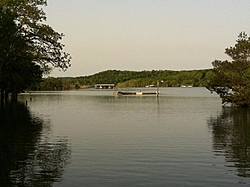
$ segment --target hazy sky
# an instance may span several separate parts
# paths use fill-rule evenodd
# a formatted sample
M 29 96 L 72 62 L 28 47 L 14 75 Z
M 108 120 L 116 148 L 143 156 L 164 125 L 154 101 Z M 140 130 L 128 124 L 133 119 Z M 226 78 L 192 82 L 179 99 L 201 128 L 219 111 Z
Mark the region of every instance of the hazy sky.
M 250 0 L 70 0 L 48 0 L 48 6 L 43 9 L 47 15 L 47 24 L 51 25 L 56 31 L 64 33 L 65 36 L 62 42 L 66 45 L 65 50 L 71 54 L 72 58 L 72 67 L 63 73 L 56 70 L 53 71 L 52 76 L 84 76 L 111 69 L 140 71 L 145 70 L 183 70 L 211 68 L 211 62 L 216 59 L 224 60 L 228 58 L 224 53 L 225 48 L 234 45 L 239 33 L 243 30 L 250 35 Z

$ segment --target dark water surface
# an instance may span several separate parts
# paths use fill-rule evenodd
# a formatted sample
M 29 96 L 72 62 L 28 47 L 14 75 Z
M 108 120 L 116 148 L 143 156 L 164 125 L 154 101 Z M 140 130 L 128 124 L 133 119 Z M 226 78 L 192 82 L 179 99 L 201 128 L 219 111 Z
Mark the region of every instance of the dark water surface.
M 115 97 L 112 90 L 91 90 L 60 92 L 35 92 L 31 94 L 23 94 L 18 97 L 22 104 L 28 99 L 28 107 L 20 104 L 15 107 L 2 107 L 0 115 L 0 186 L 39 186 L 71 187 L 94 186 L 169 186 L 198 186 L 226 186 L 250 186 L 250 110 L 236 108 L 222 107 L 221 102 L 217 95 L 211 94 L 204 88 L 161 88 L 161 97 L 149 96 L 123 96 Z

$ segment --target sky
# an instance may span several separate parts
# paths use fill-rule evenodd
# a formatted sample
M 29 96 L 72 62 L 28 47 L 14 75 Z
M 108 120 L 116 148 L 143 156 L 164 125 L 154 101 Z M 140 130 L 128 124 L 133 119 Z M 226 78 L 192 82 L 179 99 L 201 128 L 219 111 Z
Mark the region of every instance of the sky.
M 224 54 L 225 48 L 235 45 L 239 32 L 244 31 L 250 35 L 250 0 L 137 0 L 47 0 L 49 5 L 43 8 L 47 16 L 46 24 L 50 25 L 55 30 L 66 35 L 61 42 L 65 45 L 65 51 L 72 55 L 71 67 L 65 72 L 54 69 L 50 76 L 59 77 L 71 77 L 86 76 L 107 70 L 129 70 L 133 71 L 154 70 L 191 70 L 212 68 L 211 62 L 215 60 L 231 60 Z

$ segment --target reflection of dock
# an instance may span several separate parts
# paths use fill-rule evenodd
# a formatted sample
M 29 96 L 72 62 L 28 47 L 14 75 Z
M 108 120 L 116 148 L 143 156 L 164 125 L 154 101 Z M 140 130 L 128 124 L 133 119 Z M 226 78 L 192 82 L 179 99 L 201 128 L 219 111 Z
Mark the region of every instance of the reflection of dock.
M 116 91 L 115 90 L 114 95 L 120 96 L 118 95 L 154 95 L 158 96 L 159 94 L 159 92 L 158 91 L 154 92 L 144 92 L 138 91 L 140 92 L 132 91 Z

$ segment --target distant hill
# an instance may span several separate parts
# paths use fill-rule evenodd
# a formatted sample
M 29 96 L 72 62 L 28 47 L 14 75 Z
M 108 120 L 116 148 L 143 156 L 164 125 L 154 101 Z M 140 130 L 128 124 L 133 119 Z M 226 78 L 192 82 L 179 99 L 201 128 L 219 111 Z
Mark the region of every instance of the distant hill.
M 180 71 L 164 70 L 140 71 L 129 71 L 113 70 L 109 70 L 101 72 L 88 76 L 60 78 L 61 77 L 55 78 L 51 77 L 45 78 L 39 85 L 35 85 L 30 89 L 41 90 L 64 90 L 84 88 L 86 87 L 93 86 L 96 84 L 114 84 L 118 87 L 144 87 L 148 85 L 156 85 L 157 80 L 162 81 L 161 86 L 168 87 L 190 86 L 199 87 L 206 86 L 210 80 L 212 76 L 211 69 L 204 69 L 202 70 L 184 70 Z

